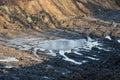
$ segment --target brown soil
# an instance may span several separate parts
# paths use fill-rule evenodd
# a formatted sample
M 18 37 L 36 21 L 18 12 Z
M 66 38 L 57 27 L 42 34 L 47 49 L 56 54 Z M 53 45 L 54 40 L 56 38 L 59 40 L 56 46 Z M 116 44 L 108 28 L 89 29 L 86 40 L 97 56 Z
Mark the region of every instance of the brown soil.
M 1 33 L 4 32 L 4 28 L 8 33 L 9 30 L 26 31 L 28 28 L 33 29 L 39 31 L 47 31 L 50 29 L 54 30 L 57 28 L 61 28 L 66 27 L 64 28 L 69 28 L 75 31 L 75 29 L 79 30 L 81 33 L 85 33 L 84 32 L 88 34 L 91 33 L 98 36 L 102 36 L 102 37 L 109 34 L 112 34 L 112 36 L 119 37 L 120 32 L 119 25 L 120 27 L 119 20 L 120 22 L 119 15 L 120 11 L 119 2 L 116 0 L 111 0 L 107 1 L 99 0 L 93 1 L 95 0 L 81 0 L 83 1 L 77 0 L 68 0 L 64 1 L 54 0 L 29 0 L 23 1 L 21 0 L 17 1 L 11 0 L 7 0 L 4 2 L 1 0 L 0 11 L 0 29 Z M 101 32 L 102 31 L 100 29 L 105 30 Z
M 18 62 L 0 62 L 0 67 L 3 66 L 15 66 L 15 68 L 5 69 L 7 68 L 0 68 L 0 80 L 120 80 L 120 59 L 119 61 L 120 55 L 120 44 L 115 42 L 117 41 L 115 40 L 120 39 L 120 4 L 119 0 L 0 0 L 0 58 L 10 57 L 14 57 L 18 59 L 20 61 Z M 105 43 L 109 43 L 114 49 L 112 52 L 99 50 L 99 54 L 97 51 L 92 50 L 90 53 L 92 54 L 96 54 L 102 58 L 102 60 L 97 62 L 98 61 L 92 61 L 87 64 L 82 65 L 80 66 L 67 62 L 63 61 L 60 56 L 56 57 L 55 58 L 50 56 L 41 54 L 39 59 L 34 56 L 30 51 L 22 51 L 18 49 L 15 47 L 9 47 L 12 45 L 6 45 L 5 39 L 21 38 L 26 37 L 39 37 L 45 39 L 50 39 L 65 38 L 70 39 L 89 36 L 88 35 L 92 36 L 94 38 L 100 38 L 104 40 L 105 36 L 110 35 L 113 41 L 109 41 Z M 76 55 L 69 54 L 68 56 L 76 57 Z M 84 55 L 89 55 L 89 53 L 85 52 L 82 53 L 87 53 Z M 45 77 L 48 76 L 49 78 Z

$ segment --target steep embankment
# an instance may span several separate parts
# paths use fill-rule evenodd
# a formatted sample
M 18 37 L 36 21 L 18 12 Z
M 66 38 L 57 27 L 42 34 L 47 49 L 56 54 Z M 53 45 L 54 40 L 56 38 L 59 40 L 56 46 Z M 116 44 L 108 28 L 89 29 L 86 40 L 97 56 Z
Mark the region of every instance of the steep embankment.
M 72 16 L 76 16 L 81 15 L 81 16 L 89 14 L 88 15 L 92 14 L 91 15 L 97 10 L 100 9 L 106 9 L 119 10 L 119 8 L 116 4 L 115 0 L 106 0 L 108 1 L 100 0 L 32 0 L 34 1 L 26 2 L 20 6 L 24 6 L 24 8 L 27 12 L 31 14 L 35 14 L 39 11 L 43 10 L 50 14 L 52 16 L 57 17 L 55 18 L 59 19 Z
M 71 28 L 81 26 L 86 26 L 90 27 L 94 25 L 95 26 L 98 24 L 94 23 L 91 25 L 88 24 L 91 23 L 92 18 L 89 18 L 90 16 L 99 18 L 100 19 L 95 21 L 100 22 L 102 22 L 98 20 L 102 20 L 104 19 L 98 16 L 99 15 L 100 15 L 110 11 L 119 11 L 120 9 L 120 8 L 116 2 L 115 0 L 23 0 L 17 0 L 19 1 L 13 0 L 1 0 L 0 3 L 1 3 L 0 10 L 0 29 L 15 29 L 28 28 L 26 29 L 31 28 L 39 30 L 46 30 L 50 28 L 54 29 L 58 27 L 60 28 L 63 27 L 67 27 L 69 26 Z M 100 25 L 105 26 L 102 24 L 105 24 L 109 26 L 112 23 L 107 23 L 103 21 Z M 86 31 L 82 30 L 81 33 Z M 86 33 L 91 33 L 87 31 Z M 111 32 L 107 33 L 108 34 Z

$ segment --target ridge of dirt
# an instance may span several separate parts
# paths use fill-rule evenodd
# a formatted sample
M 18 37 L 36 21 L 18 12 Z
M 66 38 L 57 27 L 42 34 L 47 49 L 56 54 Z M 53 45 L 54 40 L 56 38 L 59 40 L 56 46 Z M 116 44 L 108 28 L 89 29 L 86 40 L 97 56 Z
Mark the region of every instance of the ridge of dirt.
M 119 37 L 120 31 L 119 29 L 120 23 L 119 15 L 120 11 L 119 3 L 117 1 L 119 0 L 110 0 L 106 1 L 102 0 L 65 0 L 66 1 L 60 0 L 24 0 L 26 1 L 21 0 L 15 1 L 17 0 L 1 0 L 0 3 L 0 28 L 1 34 L 5 34 L 3 32 L 19 31 L 25 31 L 30 28 L 31 29 L 38 31 L 44 31 L 60 29 L 68 29 L 68 28 L 75 31 L 76 29 L 80 31 L 79 32 L 88 34 L 92 32 L 92 34 L 94 34 L 98 36 L 102 36 L 103 37 L 110 34 L 115 37 Z M 100 29 L 105 29 L 102 33 L 96 29 L 99 26 Z M 90 21 L 88 20 L 91 19 Z

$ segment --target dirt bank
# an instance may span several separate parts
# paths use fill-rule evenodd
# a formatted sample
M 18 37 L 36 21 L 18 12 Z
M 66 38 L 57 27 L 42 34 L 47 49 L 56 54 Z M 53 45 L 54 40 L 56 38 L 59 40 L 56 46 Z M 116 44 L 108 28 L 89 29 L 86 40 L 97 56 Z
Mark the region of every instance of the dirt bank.
M 91 33 L 95 35 L 104 37 L 105 36 L 110 34 L 115 37 L 120 37 L 120 31 L 119 26 L 120 26 L 119 22 L 120 20 L 119 18 L 120 8 L 117 1 L 113 0 L 104 1 L 102 0 L 95 0 L 97 1 L 91 0 L 64 0 L 66 1 L 60 0 L 62 1 L 56 0 L 25 0 L 27 1 L 18 0 L 20 1 L 10 0 L 11 1 L 7 0 L 3 2 L 2 0 L 1 0 L 0 11 L 0 28 L 1 34 L 6 34 L 6 32 L 9 32 L 10 34 L 10 30 L 16 31 L 26 31 L 29 27 L 29 29 L 33 29 L 37 31 L 47 31 L 52 29 L 53 30 L 61 28 L 64 29 L 68 29 L 68 28 L 74 31 L 77 29 L 80 33 L 84 33 L 88 34 Z M 102 28 L 102 32 L 101 34 L 101 30 Z

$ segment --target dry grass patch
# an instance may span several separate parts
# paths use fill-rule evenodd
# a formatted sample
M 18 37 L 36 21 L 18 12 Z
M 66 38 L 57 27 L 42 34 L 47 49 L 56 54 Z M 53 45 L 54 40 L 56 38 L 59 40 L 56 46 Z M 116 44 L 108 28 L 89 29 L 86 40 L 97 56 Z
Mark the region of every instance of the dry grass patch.
M 23 66 L 21 67 L 26 66 L 30 66 L 36 64 L 41 64 L 39 63 L 43 62 L 42 58 L 40 59 L 36 58 L 33 54 L 28 53 L 24 51 L 17 51 L 17 50 L 13 48 L 3 47 L 5 46 L 0 46 L 0 59 L 3 59 L 8 57 L 12 57 L 17 59 L 20 61 L 13 62 L 15 61 L 11 62 L 0 62 L 0 64 L 5 65 L 19 66 Z

